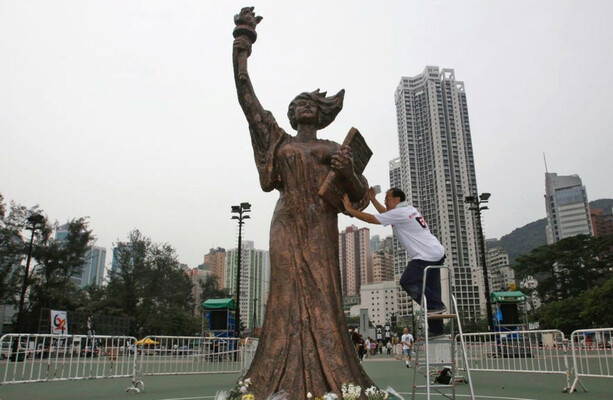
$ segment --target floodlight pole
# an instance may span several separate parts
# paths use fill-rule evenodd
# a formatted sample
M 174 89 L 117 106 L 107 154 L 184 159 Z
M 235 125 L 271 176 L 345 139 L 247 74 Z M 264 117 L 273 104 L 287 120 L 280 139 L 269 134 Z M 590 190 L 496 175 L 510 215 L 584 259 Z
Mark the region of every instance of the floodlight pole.
M 235 337 L 240 338 L 240 274 L 241 270 L 242 248 L 242 227 L 245 219 L 250 219 L 249 215 L 243 215 L 251 211 L 251 207 L 250 203 L 244 202 L 239 205 L 231 207 L 231 212 L 239 215 L 233 215 L 231 219 L 235 219 L 238 220 L 239 233 L 238 238 L 237 272 L 236 277 L 236 291 L 235 289 L 236 297 L 235 320 Z
M 469 210 L 473 211 L 477 221 L 478 236 L 480 251 L 480 257 L 482 266 L 484 281 L 484 286 L 486 297 L 486 306 L 488 331 L 493 331 L 493 319 L 490 295 L 490 289 L 488 272 L 486 262 L 485 240 L 483 232 L 481 216 L 481 211 L 489 209 L 481 204 L 487 204 L 491 194 L 489 193 L 482 193 L 481 195 L 469 196 L 465 197 L 465 202 L 470 204 Z

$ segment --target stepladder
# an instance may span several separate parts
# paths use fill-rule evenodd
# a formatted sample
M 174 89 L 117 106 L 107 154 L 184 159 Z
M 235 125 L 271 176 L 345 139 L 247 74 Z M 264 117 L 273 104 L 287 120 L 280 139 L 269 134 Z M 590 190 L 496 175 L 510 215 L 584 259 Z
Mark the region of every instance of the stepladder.
M 456 385 L 461 383 L 469 386 L 470 399 L 475 400 L 475 396 L 466 353 L 466 345 L 464 340 L 458 307 L 453 292 L 451 270 L 446 266 L 427 266 L 424 270 L 420 302 L 421 308 L 417 313 L 417 336 L 414 348 L 415 358 L 413 374 L 412 400 L 422 399 L 425 390 L 426 399 L 430 400 L 433 396 L 437 395 L 456 400 Z M 428 297 L 427 293 L 431 295 L 430 288 L 427 288 L 426 282 L 432 283 L 432 279 L 427 279 L 429 273 L 432 276 L 445 274 L 448 281 L 449 307 L 442 311 L 440 309 L 428 310 Z M 447 322 L 446 333 L 438 332 L 434 335 L 431 328 L 442 329 L 443 322 Z M 463 368 L 463 375 L 459 375 L 461 367 Z M 460 364 L 455 359 L 460 358 Z

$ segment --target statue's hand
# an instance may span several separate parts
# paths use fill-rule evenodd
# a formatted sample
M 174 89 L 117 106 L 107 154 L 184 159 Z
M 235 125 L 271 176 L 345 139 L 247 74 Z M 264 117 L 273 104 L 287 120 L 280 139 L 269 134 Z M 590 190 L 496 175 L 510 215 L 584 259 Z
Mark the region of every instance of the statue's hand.
M 246 52 L 248 57 L 251 53 L 252 49 L 252 42 L 245 36 L 239 36 L 237 37 L 236 37 L 233 44 L 234 48 L 240 52 L 244 51 L 245 52 Z
M 261 16 L 256 16 L 254 11 L 254 7 L 245 7 L 241 9 L 240 14 L 235 15 L 234 20 L 236 26 L 233 32 L 233 36 L 236 38 L 240 36 L 246 36 L 251 42 L 251 43 L 255 42 L 257 38 L 257 34 L 255 29 L 257 24 L 263 19 Z
M 347 146 L 342 146 L 340 150 L 333 154 L 331 160 L 331 166 L 333 170 L 337 171 L 346 178 L 350 178 L 354 175 L 353 166 L 353 159 L 351 153 L 351 149 Z

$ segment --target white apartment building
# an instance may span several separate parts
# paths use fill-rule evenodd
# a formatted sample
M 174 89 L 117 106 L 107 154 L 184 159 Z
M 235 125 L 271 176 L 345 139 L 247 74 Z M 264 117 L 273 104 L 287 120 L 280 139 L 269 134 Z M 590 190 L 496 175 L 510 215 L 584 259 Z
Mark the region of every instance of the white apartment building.
M 510 265 L 508 253 L 504 250 L 500 248 L 492 248 L 487 250 L 486 260 L 488 271 L 490 291 L 494 292 L 509 291 L 515 287 L 515 275 L 513 270 Z
M 476 220 L 464 200 L 466 196 L 477 196 L 477 188 L 466 94 L 464 83 L 456 80 L 454 70 L 429 66 L 420 74 L 413 77 L 402 77 L 395 94 L 398 128 L 400 162 L 390 163 L 390 177 L 396 176 L 396 169 L 400 167 L 400 185 L 390 182 L 395 186 L 399 186 L 407 195 L 407 200 L 422 212 L 431 231 L 444 245 L 447 258 L 445 264 L 452 268 L 454 293 L 460 309 L 468 318 L 478 318 L 485 314 L 485 294 L 483 285 L 479 285 L 481 271 L 478 260 L 478 233 Z M 448 305 L 448 281 L 443 278 L 442 285 L 444 300 Z M 396 259 L 396 274 L 407 265 Z
M 262 326 L 263 321 L 266 309 L 267 299 L 270 287 L 270 265 L 269 252 L 264 250 L 258 250 L 254 248 L 254 241 L 242 241 L 240 292 L 239 304 L 241 321 L 246 328 L 252 329 L 255 323 L 256 328 Z M 238 250 L 237 248 L 227 251 L 226 258 L 225 287 L 228 288 L 231 296 L 235 296 L 236 281 L 238 261 Z
M 370 320 L 373 325 L 384 325 L 389 324 L 392 314 L 397 314 L 397 285 L 395 281 L 384 281 L 384 282 L 362 285 L 360 290 L 361 304 L 352 307 L 350 314 L 353 316 L 359 316 L 359 309 L 368 309 L 368 315 Z

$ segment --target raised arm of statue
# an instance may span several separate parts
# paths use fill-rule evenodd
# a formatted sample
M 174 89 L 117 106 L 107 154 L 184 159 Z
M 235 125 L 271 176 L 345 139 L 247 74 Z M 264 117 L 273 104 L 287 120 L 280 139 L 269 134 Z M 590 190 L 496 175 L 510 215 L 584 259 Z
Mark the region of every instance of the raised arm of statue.
M 257 38 L 257 34 L 255 30 L 256 25 L 261 21 L 262 17 L 258 16 L 256 17 L 252 7 L 244 7 L 234 18 L 236 26 L 233 32 L 235 39 L 233 45 L 233 62 L 235 82 L 237 90 L 239 102 L 249 123 L 252 124 L 258 120 L 258 115 L 262 114 L 264 110 L 256 96 L 251 83 L 247 69 L 247 59 L 251 53 L 253 44 Z
M 252 7 L 246 7 L 234 18 L 236 26 L 233 32 L 235 39 L 233 45 L 233 66 L 238 99 L 249 124 L 249 128 L 254 155 L 260 178 L 260 184 L 263 190 L 267 192 L 279 187 L 278 175 L 274 169 L 274 156 L 276 148 L 286 133 L 279 127 L 271 113 L 263 108 L 256 96 L 247 70 L 247 60 L 251 53 L 253 43 L 256 41 L 257 36 L 255 28 L 262 18 L 258 16 L 256 17 Z

